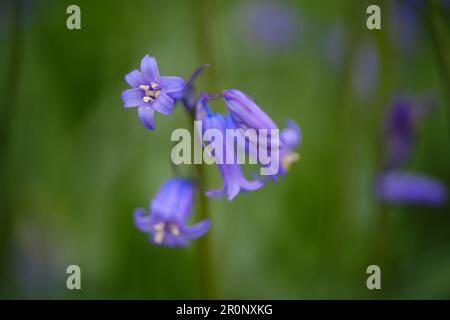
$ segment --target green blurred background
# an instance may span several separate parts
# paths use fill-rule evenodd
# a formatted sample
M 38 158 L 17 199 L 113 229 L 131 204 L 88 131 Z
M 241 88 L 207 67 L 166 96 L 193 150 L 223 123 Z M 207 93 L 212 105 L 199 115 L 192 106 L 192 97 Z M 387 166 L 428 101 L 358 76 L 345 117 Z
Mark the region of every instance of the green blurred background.
M 0 12 L 1 193 L 0 198 L 0 298 L 37 298 L 92 299 L 97 298 L 188 299 L 201 298 L 201 273 L 196 242 L 186 249 L 159 248 L 148 243 L 147 236 L 134 228 L 131 214 L 135 207 L 145 207 L 164 180 L 172 176 L 170 161 L 170 134 L 174 128 L 191 126 L 180 104 L 171 116 L 156 115 L 156 131 L 142 129 L 134 109 L 123 110 L 120 93 L 128 87 L 123 75 L 139 66 L 140 59 L 147 53 L 157 58 L 161 75 L 177 75 L 186 79 L 203 62 L 211 65 L 197 81 L 197 89 L 217 92 L 226 88 L 238 88 L 253 96 L 281 127 L 287 117 L 295 119 L 302 128 L 301 158 L 278 183 L 268 183 L 258 191 L 239 195 L 234 201 L 210 200 L 212 225 L 209 235 L 217 298 L 289 299 L 332 298 L 450 298 L 450 220 L 448 204 L 440 208 L 382 205 L 374 198 L 374 179 L 381 166 L 380 131 L 385 111 L 395 94 L 404 93 L 415 96 L 432 91 L 437 99 L 437 109 L 421 126 L 415 150 L 407 168 L 432 175 L 449 185 L 450 163 L 447 83 L 439 56 L 447 43 L 449 10 L 445 3 L 433 16 L 428 6 L 418 12 L 412 43 L 398 44 L 406 37 L 390 18 L 395 1 L 334 0 L 330 1 L 129 1 L 1 1 Z M 378 4 L 382 11 L 382 31 L 366 29 L 367 5 Z M 382 290 L 368 291 L 366 268 L 373 263 L 382 267 Z M 66 268 L 73 263 L 82 269 L 81 291 L 66 289 Z M 72 3 L 81 7 L 81 30 L 66 29 L 66 7 Z M 355 65 L 360 47 L 371 47 L 377 58 L 357 72 Z M 257 17 L 260 4 L 283 7 L 280 18 L 273 14 Z M 206 168 L 209 189 L 222 184 L 215 167 Z M 262 19 L 262 25 L 276 32 L 261 31 L 254 19 Z M 434 18 L 439 20 L 440 33 L 433 29 Z M 368 81 L 366 87 L 355 91 L 355 85 Z

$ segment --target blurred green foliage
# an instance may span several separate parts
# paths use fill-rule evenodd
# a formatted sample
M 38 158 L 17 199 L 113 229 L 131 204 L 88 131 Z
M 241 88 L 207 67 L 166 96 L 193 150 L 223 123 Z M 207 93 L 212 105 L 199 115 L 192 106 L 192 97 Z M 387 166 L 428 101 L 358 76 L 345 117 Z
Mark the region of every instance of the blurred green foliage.
M 171 116 L 156 115 L 156 131 L 150 132 L 141 128 L 134 110 L 123 110 L 119 94 L 128 87 L 122 77 L 137 66 L 145 54 L 156 56 L 162 74 L 186 77 L 200 64 L 210 63 L 211 67 L 199 78 L 198 87 L 215 92 L 225 88 L 238 88 L 256 97 L 257 101 L 281 127 L 286 117 L 294 118 L 302 128 L 301 158 L 278 183 L 268 183 L 261 190 L 239 195 L 231 204 L 225 200 L 211 200 L 212 250 L 219 298 L 264 298 L 283 299 L 328 298 L 450 298 L 450 224 L 449 207 L 437 208 L 381 205 L 374 197 L 373 183 L 380 166 L 380 126 L 387 106 L 396 93 L 420 94 L 432 90 L 438 98 L 437 110 L 422 126 L 413 158 L 407 167 L 434 175 L 448 184 L 450 177 L 448 105 L 440 85 L 439 66 L 425 22 L 418 48 L 408 54 L 396 49 L 386 27 L 390 1 L 335 0 L 326 2 L 309 0 L 288 2 L 301 18 L 302 37 L 289 48 L 270 50 L 262 49 L 244 37 L 243 26 L 236 20 L 242 10 L 242 1 L 80 1 L 82 30 L 69 31 L 66 27 L 66 8 L 74 1 L 26 0 L 2 2 L 0 32 L 1 169 L 0 272 L 0 298 L 54 298 L 77 299 L 105 298 L 184 299 L 200 297 L 199 270 L 195 243 L 187 249 L 158 248 L 149 244 L 145 236 L 134 228 L 131 214 L 134 208 L 145 206 L 163 181 L 171 175 L 170 158 L 172 129 L 190 125 L 180 104 Z M 380 58 L 378 82 L 372 95 L 362 99 L 355 97 L 351 87 L 351 67 L 357 48 L 368 40 L 375 43 Z M 325 31 L 335 25 L 343 25 L 347 36 L 340 67 L 333 68 L 321 43 Z M 373 2 L 382 7 L 383 27 L 382 31 L 368 31 L 365 26 L 365 8 Z M 366 287 L 366 267 L 371 264 L 381 265 L 382 291 L 369 291 Z M 82 271 L 82 291 L 66 290 L 66 266 L 78 264 Z M 215 167 L 207 168 L 209 187 L 218 187 L 221 182 Z

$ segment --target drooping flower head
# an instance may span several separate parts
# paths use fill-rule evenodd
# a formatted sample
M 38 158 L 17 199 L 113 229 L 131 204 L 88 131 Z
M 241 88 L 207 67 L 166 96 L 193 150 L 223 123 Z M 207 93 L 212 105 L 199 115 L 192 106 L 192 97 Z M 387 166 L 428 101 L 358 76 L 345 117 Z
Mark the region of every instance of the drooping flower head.
M 171 113 L 176 99 L 183 97 L 184 81 L 181 77 L 165 76 L 160 76 L 156 59 L 147 55 L 142 59 L 140 70 L 133 70 L 125 76 L 125 79 L 132 88 L 124 91 L 121 96 L 125 108 L 134 107 L 138 107 L 138 116 L 143 126 L 151 130 L 154 130 L 154 114 L 155 110 L 162 114 L 167 115 Z
M 215 129 L 219 131 L 224 138 L 219 146 L 215 146 L 214 151 L 216 153 L 211 155 L 216 157 L 220 153 L 220 160 L 216 161 L 223 180 L 222 188 L 209 191 L 205 195 L 212 197 L 223 197 L 226 195 L 230 201 L 241 191 L 249 191 L 258 189 L 263 186 L 263 182 L 256 180 L 251 181 L 245 178 L 240 165 L 237 160 L 237 152 L 233 155 L 227 154 L 226 142 L 226 130 L 229 129 L 235 130 L 236 129 L 230 117 L 217 113 L 213 113 L 205 100 L 199 99 L 199 103 L 197 107 L 197 119 L 202 121 L 202 128 L 204 132 L 210 129 Z M 213 143 L 218 143 L 217 141 L 213 141 Z
M 145 209 L 141 208 L 135 210 L 134 215 L 134 223 L 139 230 L 144 232 L 149 233 L 151 242 L 157 245 L 176 247 L 188 245 L 189 240 L 197 238 L 203 235 L 208 231 L 210 224 L 210 220 L 204 220 L 192 226 L 187 226 L 187 221 L 190 216 L 194 200 L 195 190 L 193 183 L 188 180 L 180 178 L 173 178 L 164 182 L 157 194 L 152 200 L 150 206 L 150 212 L 147 216 Z
M 266 144 L 261 144 L 260 141 L 249 141 L 249 143 L 256 143 L 257 154 L 252 155 L 258 158 L 260 154 L 258 149 L 263 148 L 269 149 L 264 154 L 278 153 L 279 159 L 281 159 L 279 169 L 271 176 L 276 179 L 280 175 L 284 174 L 292 162 L 299 159 L 298 154 L 294 153 L 293 149 L 299 145 L 301 141 L 301 131 L 297 124 L 292 120 L 287 120 L 287 128 L 283 129 L 279 136 L 270 136 L 270 130 L 278 130 L 278 127 L 272 119 L 249 97 L 241 91 L 234 89 L 223 90 L 223 97 L 226 103 L 235 127 L 243 130 L 252 129 L 258 130 L 263 129 L 268 130 L 268 139 Z
M 223 90 L 223 98 L 224 98 L 233 121 L 237 127 L 244 129 L 252 128 L 255 129 L 276 129 L 277 127 L 275 123 L 253 100 L 240 90 L 234 89 Z
M 448 191 L 444 184 L 437 180 L 424 174 L 412 173 L 400 171 L 392 171 L 381 174 L 377 181 L 377 189 L 378 197 L 385 202 L 392 203 L 417 204 L 438 206 L 442 205 L 446 202 Z

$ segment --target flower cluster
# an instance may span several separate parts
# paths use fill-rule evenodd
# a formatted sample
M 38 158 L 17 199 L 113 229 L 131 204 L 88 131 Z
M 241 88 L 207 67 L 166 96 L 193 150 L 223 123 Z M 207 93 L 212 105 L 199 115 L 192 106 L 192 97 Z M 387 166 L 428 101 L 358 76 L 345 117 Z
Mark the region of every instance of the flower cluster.
M 140 70 L 134 70 L 126 75 L 125 79 L 132 88 L 124 91 L 121 95 L 125 108 L 137 107 L 139 120 L 146 129 L 154 130 L 154 111 L 168 116 L 178 101 L 182 102 L 185 110 L 193 115 L 197 121 L 201 121 L 203 130 L 213 129 L 222 132 L 231 128 L 241 133 L 248 129 L 278 132 L 278 125 L 248 96 L 238 89 L 227 89 L 215 95 L 202 92 L 197 95 L 193 82 L 207 65 L 200 66 L 185 84 L 183 78 L 160 76 L 155 58 L 147 55 L 142 59 Z M 134 213 L 134 222 L 138 229 L 149 234 L 151 243 L 173 247 L 186 246 L 190 240 L 200 237 L 207 232 L 210 226 L 210 221 L 206 219 L 192 226 L 187 226 L 187 221 L 191 214 L 196 188 L 195 182 L 186 178 L 175 177 L 165 181 L 151 202 L 148 214 L 144 209 L 136 209 Z M 276 154 L 280 160 L 276 169 L 268 175 L 274 180 L 285 174 L 292 162 L 298 160 L 299 156 L 293 150 L 301 143 L 301 132 L 294 120 L 287 120 L 287 127 L 278 134 L 269 134 L 265 142 L 243 138 L 238 146 L 250 157 L 254 157 L 262 169 L 266 164 L 260 159 L 261 151 L 267 154 Z M 260 188 L 269 180 L 255 175 L 252 180 L 246 178 L 235 154 L 228 153 L 224 140 L 220 150 L 227 161 L 217 165 L 223 180 L 221 188 L 205 192 L 208 197 L 227 197 L 230 202 L 241 191 L 252 191 Z M 228 113 L 224 114 L 213 112 L 209 104 L 213 99 L 221 99 L 226 105 Z M 203 148 L 207 150 L 206 141 L 201 141 Z
M 409 98 L 399 98 L 393 103 L 385 122 L 384 135 L 384 168 L 377 180 L 377 194 L 380 200 L 391 203 L 417 204 L 438 206 L 445 204 L 447 197 L 447 189 L 445 185 L 439 181 L 433 178 L 421 173 L 408 172 L 401 168 L 410 159 L 415 143 L 415 137 L 418 125 L 433 109 L 430 101 L 422 101 L 417 103 Z

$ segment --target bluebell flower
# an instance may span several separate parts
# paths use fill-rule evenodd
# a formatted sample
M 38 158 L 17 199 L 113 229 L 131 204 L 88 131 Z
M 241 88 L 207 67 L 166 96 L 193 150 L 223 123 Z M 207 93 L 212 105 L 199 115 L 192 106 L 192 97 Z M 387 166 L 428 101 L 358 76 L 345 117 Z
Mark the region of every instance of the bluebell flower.
M 247 129 L 251 128 L 254 129 L 277 129 L 277 125 L 275 123 L 253 100 L 240 90 L 234 89 L 228 89 L 223 91 L 223 98 L 224 98 L 233 121 L 238 128 Z
M 390 171 L 380 175 L 377 181 L 377 192 L 380 199 L 386 202 L 393 203 L 416 204 L 420 204 L 438 206 L 443 205 L 447 199 L 447 190 L 444 184 L 435 179 L 423 174 L 411 173 L 400 171 Z
M 141 70 L 133 70 L 125 76 L 125 79 L 132 88 L 124 91 L 121 96 L 125 108 L 134 107 L 138 107 L 138 116 L 143 126 L 151 130 L 154 130 L 154 114 L 155 110 L 162 114 L 167 115 L 171 113 L 176 99 L 180 99 L 183 95 L 184 87 L 184 81 L 181 77 L 165 76 L 160 76 L 155 57 L 146 56 L 141 60 Z
M 210 220 L 204 220 L 192 226 L 187 226 L 187 221 L 190 216 L 194 200 L 195 190 L 193 183 L 188 180 L 180 178 L 173 178 L 164 182 L 160 189 L 151 202 L 149 215 L 146 214 L 146 210 L 142 208 L 136 209 L 134 213 L 134 223 L 139 230 L 144 232 L 149 233 L 151 242 L 157 245 L 168 246 L 173 247 L 186 246 L 190 240 L 200 237 L 208 231 L 210 226 Z
M 299 145 L 301 141 L 301 134 L 300 129 L 294 120 L 287 120 L 287 128 L 281 131 L 278 141 L 274 141 L 274 137 L 271 137 L 270 130 L 274 129 L 278 130 L 278 127 L 272 119 L 249 97 L 244 93 L 236 89 L 223 90 L 223 97 L 226 103 L 231 116 L 232 121 L 237 128 L 245 130 L 250 129 L 256 130 L 263 129 L 268 129 L 268 143 L 265 145 L 258 144 L 255 150 L 259 150 L 259 148 L 266 148 L 270 149 L 265 153 L 279 152 L 280 166 L 279 170 L 272 175 L 273 179 L 277 177 L 281 174 L 285 174 L 291 163 L 299 159 L 298 154 L 294 153 L 293 149 Z M 259 153 L 251 156 L 259 157 Z
M 237 161 L 237 153 L 234 154 L 234 158 L 228 161 L 230 156 L 226 151 L 226 139 L 223 139 L 222 143 L 221 156 L 220 163 L 217 164 L 223 180 L 222 188 L 208 191 L 205 195 L 212 197 L 222 197 L 226 196 L 230 202 L 240 191 L 249 191 L 258 189 L 263 186 L 263 182 L 258 180 L 251 181 L 246 179 L 240 166 Z M 221 114 L 211 112 L 206 102 L 200 101 L 198 106 L 197 119 L 202 121 L 202 127 L 204 131 L 211 129 L 216 129 L 221 131 L 223 137 L 226 137 L 226 129 L 236 129 L 233 122 L 229 116 L 225 116 Z

